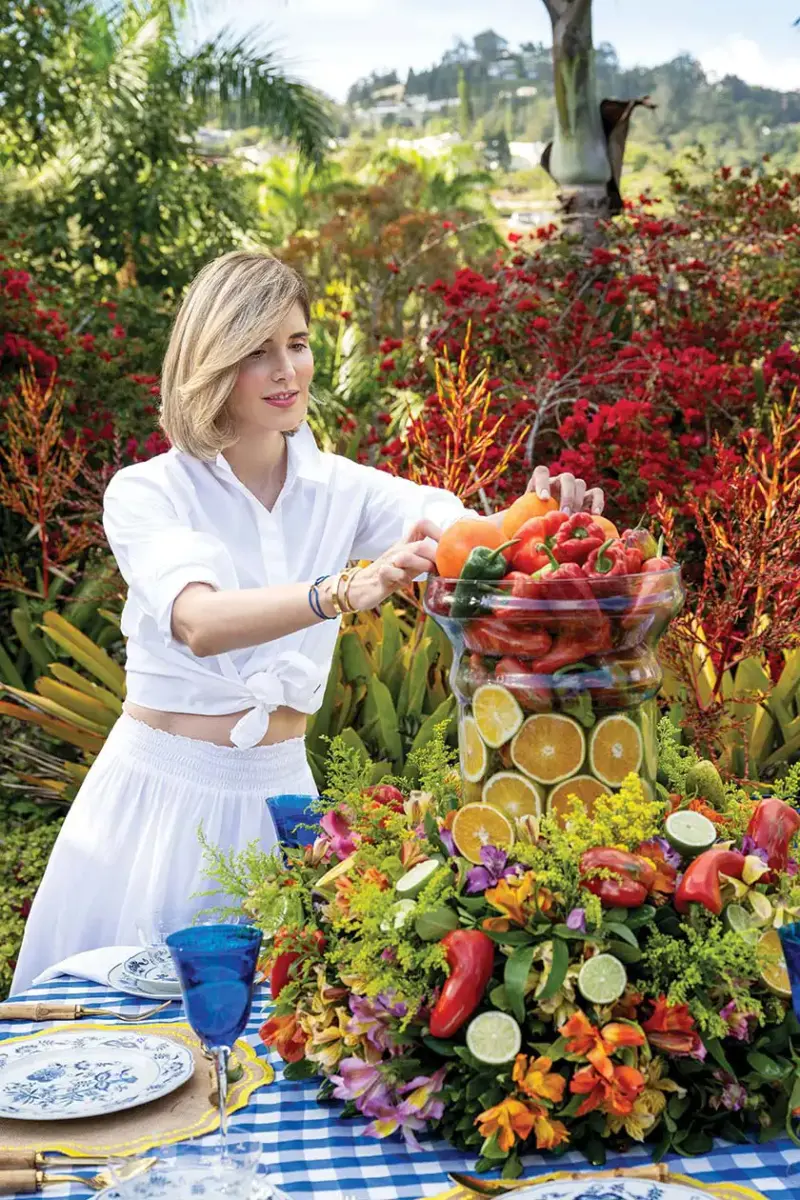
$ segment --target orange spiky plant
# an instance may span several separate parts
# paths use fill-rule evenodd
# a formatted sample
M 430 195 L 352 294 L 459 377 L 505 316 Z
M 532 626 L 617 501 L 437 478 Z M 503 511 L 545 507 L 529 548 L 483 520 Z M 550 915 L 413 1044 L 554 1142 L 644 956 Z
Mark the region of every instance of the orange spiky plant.
M 61 400 L 56 390 L 55 376 L 46 385 L 39 380 L 32 369 L 21 373 L 19 390 L 8 396 L 6 410 L 7 443 L 0 446 L 0 503 L 28 522 L 40 548 L 38 578 L 33 585 L 14 560 L 6 561 L 0 568 L 0 587 L 42 599 L 47 599 L 53 575 L 72 577 L 71 567 L 84 551 L 101 539 L 96 523 L 80 519 L 70 520 L 68 514 L 80 495 L 79 481 L 85 468 L 86 453 L 79 443 L 66 444 L 63 433 Z
M 491 413 L 492 397 L 486 368 L 472 379 L 468 378 L 471 332 L 469 325 L 457 366 L 453 366 L 447 354 L 435 364 L 436 394 L 428 400 L 422 413 L 410 421 L 406 432 L 407 460 L 403 465 L 405 474 L 416 482 L 443 488 L 466 500 L 477 495 L 488 510 L 484 490 L 500 479 L 523 448 L 528 432 L 527 426 L 519 430 L 507 445 L 502 445 L 499 435 L 506 420 L 505 414 L 498 417 Z

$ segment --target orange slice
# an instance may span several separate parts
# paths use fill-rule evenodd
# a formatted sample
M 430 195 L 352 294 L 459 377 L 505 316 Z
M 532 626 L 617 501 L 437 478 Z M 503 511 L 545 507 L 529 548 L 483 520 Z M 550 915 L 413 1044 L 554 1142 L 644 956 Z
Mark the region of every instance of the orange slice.
M 483 803 L 473 803 L 465 806 L 457 811 L 451 830 L 455 844 L 461 855 L 469 861 L 477 864 L 481 863 L 480 850 L 485 845 L 508 847 L 513 844 L 514 838 L 513 828 L 507 817 L 493 806 Z
M 612 787 L 620 786 L 627 775 L 640 769 L 643 757 L 643 742 L 640 730 L 630 718 L 617 712 L 604 718 L 596 726 L 591 737 L 589 753 L 589 765 L 592 772 L 604 783 Z
M 585 757 L 585 739 L 582 729 L 575 720 L 562 714 L 550 713 L 533 715 L 525 721 L 511 744 L 511 756 L 514 763 L 522 772 L 538 782 L 551 785 L 571 777 L 579 771 Z
M 498 748 L 507 742 L 519 729 L 523 719 L 522 709 L 514 695 L 504 687 L 495 683 L 488 683 L 481 686 L 475 691 L 472 701 L 472 709 L 477 728 L 484 743 L 489 747 Z
M 783 998 L 791 998 L 792 992 L 787 968 L 779 935 L 776 929 L 770 929 L 761 936 L 758 943 L 758 951 L 760 962 L 762 966 L 761 977 L 770 991 Z
M 482 797 L 484 803 L 496 808 L 511 820 L 524 816 L 541 816 L 542 800 L 538 787 L 531 780 L 516 772 L 510 771 L 500 771 L 491 777 L 484 785 Z
M 459 724 L 459 736 L 461 767 L 464 780 L 471 783 L 479 782 L 485 774 L 488 764 L 488 755 L 486 747 L 480 735 L 476 722 L 472 716 L 464 716 Z
M 555 786 L 549 794 L 547 802 L 547 814 L 553 816 L 562 827 L 566 827 L 572 808 L 569 797 L 576 796 L 587 814 L 591 816 L 598 798 L 609 790 L 591 775 L 584 774 L 575 776 Z

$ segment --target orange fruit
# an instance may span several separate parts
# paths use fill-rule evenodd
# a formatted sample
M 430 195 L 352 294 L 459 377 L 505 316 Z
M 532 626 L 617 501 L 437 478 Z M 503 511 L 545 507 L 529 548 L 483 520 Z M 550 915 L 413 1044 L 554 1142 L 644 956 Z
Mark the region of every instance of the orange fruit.
M 766 986 L 776 995 L 789 999 L 792 995 L 789 977 L 780 937 L 776 929 L 770 929 L 761 936 L 758 943 L 758 954 L 762 968 L 761 977 Z
M 482 739 L 475 719 L 468 715 L 463 717 L 459 725 L 459 741 L 461 768 L 463 779 L 469 783 L 475 783 L 482 779 L 487 769 L 488 763 L 488 756 L 486 747 Z
M 606 537 L 619 538 L 619 533 L 617 528 L 611 520 L 601 515 L 592 514 L 592 519 L 603 531 Z
M 514 836 L 513 827 L 507 817 L 496 808 L 484 803 L 473 803 L 465 806 L 457 811 L 451 828 L 451 832 L 456 846 L 462 856 L 472 863 L 481 864 L 480 851 L 484 845 L 509 847 L 513 844 Z
M 486 683 L 477 689 L 473 697 L 473 714 L 479 734 L 487 747 L 498 748 L 508 742 L 521 726 L 523 719 L 522 709 L 513 694 L 501 685 L 496 683 Z
M 629 773 L 639 771 L 643 757 L 643 740 L 638 726 L 628 717 L 621 713 L 614 713 L 600 720 L 592 732 L 589 753 L 589 766 L 594 775 L 604 783 L 612 787 L 619 787 Z
M 558 504 L 553 498 L 541 499 L 534 491 L 519 497 L 506 511 L 503 518 L 502 531 L 505 540 L 515 537 L 518 531 L 527 520 L 545 515 L 547 512 L 558 510 Z
M 591 816 L 598 797 L 607 793 L 608 789 L 592 776 L 584 774 L 574 776 L 570 779 L 556 785 L 549 794 L 547 802 L 547 813 L 555 818 L 559 825 L 565 827 L 572 810 L 570 799 L 571 795 L 577 797 L 587 814 Z
M 512 820 L 524 816 L 540 817 L 542 809 L 541 796 L 537 785 L 521 774 L 511 771 L 500 771 L 495 774 L 484 784 L 482 798 L 484 803 L 496 808 Z
M 564 714 L 549 713 L 533 715 L 525 721 L 511 743 L 511 757 L 516 767 L 535 781 L 550 785 L 558 783 L 573 776 L 579 771 L 585 757 L 585 737 L 579 723 Z
M 436 559 L 436 568 L 441 577 L 451 579 L 458 578 L 472 550 L 478 547 L 499 548 L 507 539 L 500 526 L 485 518 L 463 518 L 445 530 L 438 544 Z M 509 559 L 514 547 L 509 547 L 504 554 Z

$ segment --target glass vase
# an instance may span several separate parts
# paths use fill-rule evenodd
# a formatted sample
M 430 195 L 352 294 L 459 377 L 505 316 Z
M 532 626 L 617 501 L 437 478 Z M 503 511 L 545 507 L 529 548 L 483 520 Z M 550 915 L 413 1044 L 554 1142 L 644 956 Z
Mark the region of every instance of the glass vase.
M 574 794 L 589 811 L 600 794 L 616 792 L 630 771 L 639 774 L 646 794 L 652 794 L 657 770 L 656 697 L 663 677 L 656 653 L 657 644 L 684 601 L 679 567 L 643 574 L 554 580 L 515 576 L 512 581 L 464 581 L 432 576 L 426 591 L 425 608 L 451 641 L 455 652 L 450 682 L 459 708 L 459 741 L 464 803 L 484 801 L 513 817 L 550 813 L 563 822 Z

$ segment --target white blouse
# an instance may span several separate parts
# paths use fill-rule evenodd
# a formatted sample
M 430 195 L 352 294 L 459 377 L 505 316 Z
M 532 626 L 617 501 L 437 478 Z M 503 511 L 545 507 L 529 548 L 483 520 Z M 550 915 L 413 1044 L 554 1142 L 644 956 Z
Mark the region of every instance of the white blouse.
M 267 731 L 270 713 L 283 704 L 309 714 L 321 706 L 340 621 L 327 621 L 263 644 L 200 659 L 171 635 L 172 602 L 190 582 L 205 582 L 221 590 L 307 582 L 343 569 L 350 559 L 374 559 L 402 537 L 415 521 L 425 516 L 444 528 L 465 513 L 463 504 L 447 491 L 418 485 L 319 449 L 307 424 L 288 440 L 287 479 L 271 512 L 241 483 L 222 454 L 209 463 L 175 450 L 124 468 L 113 477 L 104 495 L 103 527 L 129 592 L 122 616 L 122 631 L 127 639 L 127 696 L 133 703 L 162 711 L 218 715 L 248 709 L 230 734 L 233 744 L 242 748 L 257 745 Z

